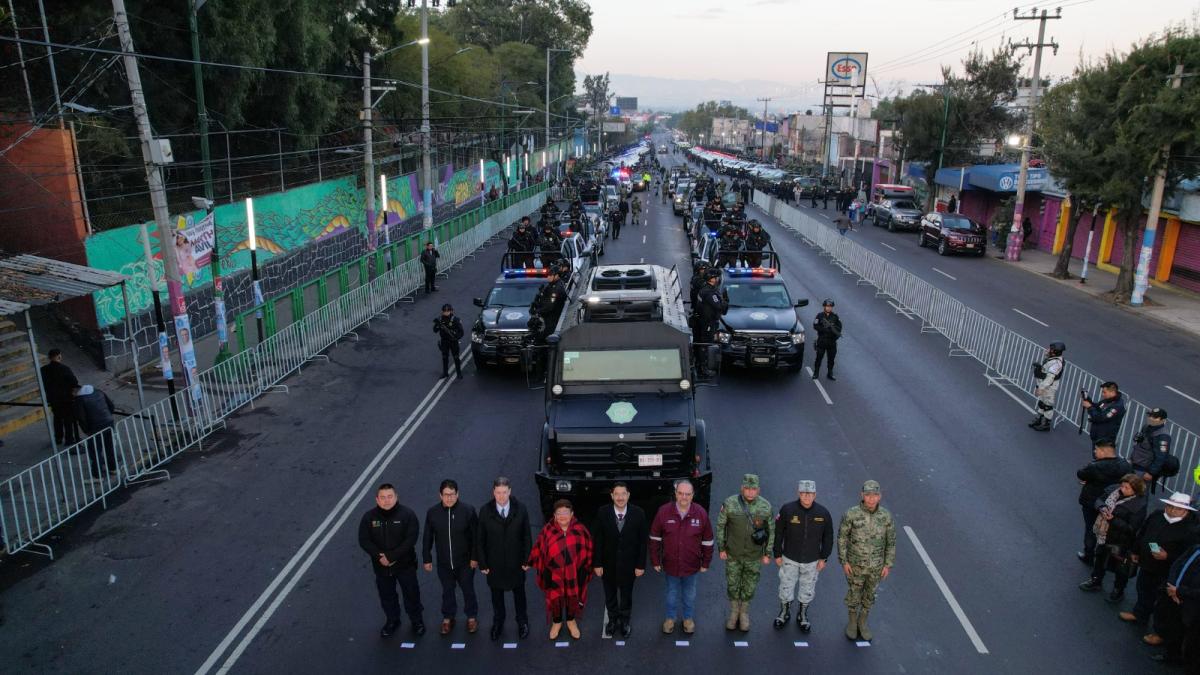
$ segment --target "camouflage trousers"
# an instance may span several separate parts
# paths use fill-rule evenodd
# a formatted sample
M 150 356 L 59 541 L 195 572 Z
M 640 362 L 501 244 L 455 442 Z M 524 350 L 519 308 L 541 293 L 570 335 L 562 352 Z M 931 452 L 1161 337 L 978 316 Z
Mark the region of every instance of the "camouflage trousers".
M 760 577 L 761 565 L 761 559 L 739 560 L 731 558 L 725 561 L 725 571 L 727 587 L 727 594 L 730 600 L 748 601 L 753 598 Z
M 860 608 L 868 609 L 873 606 L 882 568 L 878 567 L 862 567 L 852 565 L 853 574 L 847 578 L 848 587 L 845 602 L 848 608 Z
M 804 604 L 810 604 L 814 597 L 818 574 L 816 561 L 808 563 L 799 563 L 784 557 L 782 565 L 779 569 L 779 598 L 781 602 L 790 602 L 795 599 Z

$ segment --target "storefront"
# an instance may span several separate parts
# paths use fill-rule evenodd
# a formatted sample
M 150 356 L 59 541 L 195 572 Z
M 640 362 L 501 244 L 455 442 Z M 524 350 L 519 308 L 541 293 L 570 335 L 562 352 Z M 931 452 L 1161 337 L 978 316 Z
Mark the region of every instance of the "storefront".
M 957 195 L 957 211 L 991 228 L 996 212 L 1001 209 L 1003 202 L 1015 196 L 1020 168 L 1018 164 L 999 164 L 995 165 L 977 165 L 964 168 L 954 167 L 939 169 L 935 175 L 937 210 L 945 210 L 951 197 Z M 1051 195 L 1043 196 L 1042 192 L 1052 183 L 1046 168 L 1028 168 L 1024 212 L 1033 225 L 1033 231 L 1028 240 L 1028 245 L 1051 248 L 1057 227 L 1060 199 Z

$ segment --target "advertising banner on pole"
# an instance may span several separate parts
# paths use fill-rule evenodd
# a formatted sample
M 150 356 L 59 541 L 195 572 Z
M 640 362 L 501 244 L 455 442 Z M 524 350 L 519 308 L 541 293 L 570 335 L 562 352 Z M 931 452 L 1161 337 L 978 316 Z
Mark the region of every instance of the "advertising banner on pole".
M 198 274 L 199 270 L 210 265 L 215 236 L 214 215 L 210 213 L 197 222 L 191 216 L 180 216 L 177 221 L 174 245 L 180 276 L 189 279 Z
M 831 84 L 835 85 L 850 86 L 855 82 L 859 86 L 863 86 L 866 78 L 868 52 L 828 52 L 825 78 Z

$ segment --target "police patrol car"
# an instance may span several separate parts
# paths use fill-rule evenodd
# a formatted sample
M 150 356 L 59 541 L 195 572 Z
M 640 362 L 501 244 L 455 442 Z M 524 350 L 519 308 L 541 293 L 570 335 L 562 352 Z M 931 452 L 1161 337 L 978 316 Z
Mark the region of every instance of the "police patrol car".
M 729 299 L 728 311 L 722 318 L 717 338 L 724 361 L 747 368 L 786 369 L 794 373 L 802 369 L 805 337 L 804 324 L 798 317 L 796 309 L 807 306 L 808 298 L 793 301 L 779 271 L 778 260 L 774 253 L 767 251 L 762 253 L 764 266 L 756 267 L 737 266 L 722 268 L 722 287 Z

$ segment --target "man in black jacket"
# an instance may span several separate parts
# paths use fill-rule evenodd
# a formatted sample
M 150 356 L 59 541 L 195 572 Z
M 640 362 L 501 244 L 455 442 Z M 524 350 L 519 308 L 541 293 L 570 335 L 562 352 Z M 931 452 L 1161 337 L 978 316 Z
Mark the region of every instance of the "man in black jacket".
M 827 509 L 815 501 L 815 480 L 800 480 L 798 487 L 798 500 L 783 505 L 776 518 L 773 556 L 779 569 L 779 594 L 781 609 L 773 624 L 778 629 L 783 628 L 790 619 L 790 606 L 794 596 L 799 602 L 797 621 L 802 632 L 807 633 L 812 629 L 808 611 L 813 599 L 818 575 L 824 568 L 833 550 L 833 521 Z
M 432 242 L 427 242 L 425 248 L 422 252 L 419 258 L 424 271 L 424 289 L 427 294 L 438 290 L 435 284 L 438 260 L 441 255 Z
M 1093 564 L 1097 538 L 1093 532 L 1093 525 L 1098 514 L 1096 502 L 1105 495 L 1106 488 L 1119 483 L 1123 475 L 1131 472 L 1131 465 L 1123 458 L 1117 457 L 1114 443 L 1111 438 L 1105 438 L 1095 441 L 1093 451 L 1094 461 L 1077 471 L 1077 477 L 1082 485 L 1078 500 L 1081 507 L 1085 526 L 1083 550 L 1077 553 L 1078 558 L 1089 566 Z
M 1150 514 L 1138 532 L 1136 548 L 1130 558 L 1138 565 L 1137 583 L 1137 601 L 1131 611 L 1119 613 L 1119 618 L 1124 621 L 1144 625 L 1154 616 L 1156 606 L 1166 582 L 1169 569 L 1185 550 L 1194 543 L 1200 542 L 1200 526 L 1191 497 L 1183 493 L 1176 493 L 1169 499 L 1163 499 L 1164 507 Z
M 591 529 L 593 539 L 595 574 L 603 583 L 608 620 L 604 630 L 605 635 L 611 636 L 619 632 L 624 639 L 631 635 L 630 622 L 633 586 L 637 578 L 643 575 L 646 567 L 648 524 L 644 511 L 637 506 L 629 504 L 630 494 L 626 483 L 617 481 L 610 491 L 613 504 L 602 506 L 598 511 L 596 520 Z
M 1155 626 L 1161 625 L 1166 632 L 1162 642 L 1167 648 L 1166 652 L 1150 656 L 1153 660 L 1170 663 L 1182 663 L 1188 666 L 1186 672 L 1192 675 L 1200 672 L 1200 544 L 1195 544 L 1183 552 L 1170 568 L 1163 594 L 1159 601 L 1155 616 Z
M 836 380 L 832 373 L 837 352 L 837 341 L 842 335 L 842 324 L 839 317 L 833 310 L 835 304 L 833 300 L 827 299 L 822 302 L 822 311 L 815 317 L 813 325 L 818 335 L 815 347 L 815 354 L 813 366 L 812 379 L 818 379 L 822 358 L 827 356 L 827 380 Z
M 114 445 L 113 433 L 115 406 L 106 393 L 88 384 L 74 388 L 74 417 L 78 422 L 85 436 L 98 435 L 95 440 L 89 442 L 87 452 L 89 458 L 92 476 L 98 479 L 103 478 L 106 473 L 117 470 L 117 460 Z M 101 467 L 101 453 L 103 453 L 105 464 Z
M 442 621 L 440 633 L 445 636 L 452 630 L 457 612 L 456 587 L 462 590 L 468 633 L 476 633 L 478 608 L 474 585 L 475 558 L 474 549 L 478 520 L 474 507 L 459 499 L 458 485 L 453 479 L 442 480 L 439 490 L 440 501 L 428 510 L 425 519 L 422 551 L 425 572 L 433 571 L 433 553 L 436 544 L 437 572 L 442 588 Z
M 1117 383 L 1112 381 L 1107 381 L 1101 384 L 1101 398 L 1099 402 L 1093 402 L 1089 397 L 1082 399 L 1082 405 L 1087 411 L 1087 416 L 1091 425 L 1089 434 L 1093 442 L 1106 438 L 1116 440 L 1126 411 L 1125 403 Z
M 433 332 L 438 335 L 438 344 L 441 354 L 443 370 L 442 379 L 449 377 L 448 367 L 451 356 L 455 366 L 457 379 L 462 379 L 460 350 L 461 352 L 460 341 L 463 336 L 464 332 L 460 319 L 454 315 L 452 305 L 447 303 L 442 306 L 441 314 L 433 320 Z
M 415 512 L 398 503 L 394 486 L 385 482 L 376 490 L 376 506 L 365 513 L 360 521 L 358 536 L 360 546 L 371 558 L 381 605 L 387 618 L 380 632 L 381 637 L 391 637 L 401 624 L 399 600 L 396 589 L 398 583 L 414 634 L 419 636 L 425 633 L 416 572 L 417 564 L 415 549 L 419 527 Z
M 73 390 L 80 385 L 71 368 L 64 363 L 61 349 L 51 349 L 47 354 L 49 362 L 41 368 L 41 374 L 48 404 L 53 415 L 55 441 L 58 446 L 75 444 L 79 439 L 76 417 L 74 411 Z
M 519 635 L 522 639 L 528 636 L 529 630 L 525 586 L 525 573 L 529 568 L 528 561 L 532 546 L 529 516 L 525 506 L 512 497 L 510 481 L 504 477 L 498 477 L 493 483 L 493 499 L 480 509 L 475 552 L 478 568 L 486 577 L 491 593 L 494 620 L 490 635 L 493 642 L 501 637 L 506 616 L 504 597 L 506 591 L 512 592 Z

